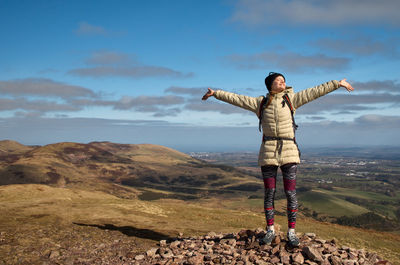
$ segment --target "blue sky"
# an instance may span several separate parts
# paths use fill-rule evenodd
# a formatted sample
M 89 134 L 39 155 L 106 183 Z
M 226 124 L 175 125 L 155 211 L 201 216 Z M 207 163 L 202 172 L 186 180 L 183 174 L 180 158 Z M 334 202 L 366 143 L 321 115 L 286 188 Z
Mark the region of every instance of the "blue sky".
M 124 143 L 151 143 L 165 145 L 183 151 L 257 151 L 261 136 L 257 129 L 258 121 L 254 114 L 228 105 L 212 98 L 205 102 L 199 100 L 209 87 L 256 97 L 265 94 L 264 77 L 271 71 L 284 73 L 288 84 L 298 91 L 335 79 L 347 78 L 356 90 L 350 94 L 341 89 L 297 109 L 296 120 L 299 125 L 298 138 L 301 146 L 334 146 L 399 145 L 400 114 L 400 18 L 397 13 L 400 8 L 400 2 L 395 0 L 373 1 L 332 1 L 239 0 L 235 1 L 0 1 L 0 139 L 11 139 L 26 144 L 45 144 L 63 141 L 87 142 L 94 141 L 110 141 Z

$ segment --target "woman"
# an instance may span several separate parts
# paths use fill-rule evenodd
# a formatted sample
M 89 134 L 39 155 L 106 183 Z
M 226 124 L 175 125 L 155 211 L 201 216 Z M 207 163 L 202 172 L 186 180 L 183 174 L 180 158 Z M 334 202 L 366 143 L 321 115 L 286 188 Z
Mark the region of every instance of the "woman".
M 306 89 L 295 94 L 292 87 L 287 87 L 285 78 L 282 74 L 271 72 L 265 79 L 265 84 L 268 90 L 267 97 L 250 97 L 220 90 L 215 91 L 209 88 L 207 93 L 203 96 L 202 100 L 206 100 L 213 95 L 217 99 L 253 112 L 259 117 L 263 133 L 263 140 L 260 149 L 258 163 L 261 168 L 264 184 L 265 191 L 264 204 L 267 227 L 267 232 L 265 236 L 262 240 L 264 244 L 270 244 L 275 237 L 274 224 L 274 199 L 276 184 L 277 169 L 280 167 L 283 176 L 284 188 L 287 200 L 288 233 L 287 234 L 289 244 L 294 247 L 300 244 L 295 232 L 296 216 L 298 205 L 296 195 L 296 178 L 297 166 L 300 162 L 300 153 L 295 138 L 295 130 L 297 126 L 294 121 L 294 113 L 296 109 L 307 103 L 331 92 L 341 87 L 346 88 L 349 92 L 354 90 L 352 86 L 344 79 L 340 81 L 333 80 L 315 87 Z

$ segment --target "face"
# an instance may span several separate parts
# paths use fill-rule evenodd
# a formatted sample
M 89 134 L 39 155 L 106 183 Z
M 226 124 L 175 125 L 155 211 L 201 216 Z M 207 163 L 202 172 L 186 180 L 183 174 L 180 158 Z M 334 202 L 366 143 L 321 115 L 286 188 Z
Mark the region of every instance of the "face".
M 271 91 L 274 92 L 281 92 L 285 90 L 286 86 L 285 79 L 281 76 L 279 76 L 275 78 L 271 86 Z

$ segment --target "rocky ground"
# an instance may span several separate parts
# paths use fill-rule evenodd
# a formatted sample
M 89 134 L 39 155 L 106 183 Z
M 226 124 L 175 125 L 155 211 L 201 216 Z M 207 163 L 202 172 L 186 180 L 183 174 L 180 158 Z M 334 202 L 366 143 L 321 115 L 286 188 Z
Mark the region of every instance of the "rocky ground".
M 33 234 L 26 231 L 0 232 L 0 264 L 65 264 L 69 265 L 78 264 L 158 264 L 162 265 L 183 264 L 308 264 L 331 264 L 336 265 L 343 264 L 348 265 L 391 264 L 377 254 L 344 246 L 339 246 L 337 240 L 324 240 L 311 233 L 299 235 L 301 242 L 300 246 L 296 248 L 288 247 L 284 234 L 280 231 L 271 246 L 259 245 L 259 239 L 263 237 L 265 233 L 263 229 L 251 230 L 243 230 L 237 233 L 223 234 L 218 234 L 211 232 L 204 236 L 192 237 L 185 237 L 181 234 L 175 238 L 169 238 L 163 235 L 151 235 L 151 238 L 168 238 L 167 240 L 160 240 L 158 245 L 138 243 L 136 237 L 121 237 L 121 232 L 127 235 L 145 234 L 149 231 L 133 231 L 132 228 L 116 227 L 111 225 L 101 226 L 96 225 L 84 226 L 79 225 L 71 229 L 58 229 L 49 226 L 49 230 L 35 230 Z M 27 235 L 31 237 L 19 237 L 16 235 Z M 104 233 L 98 232 L 99 227 Z M 57 239 L 51 236 L 57 234 Z
M 238 233 L 226 234 L 217 234 L 212 232 L 205 236 L 186 238 L 181 237 L 173 241 L 168 243 L 164 240 L 160 241 L 159 247 L 150 249 L 145 253 L 134 256 L 134 264 L 158 264 L 162 265 L 183 264 L 284 264 L 320 264 L 347 265 L 390 264 L 388 261 L 384 260 L 376 254 L 361 250 L 350 248 L 346 246 L 339 246 L 337 240 L 325 240 L 318 238 L 314 233 L 308 233 L 301 235 L 300 239 L 301 243 L 298 248 L 289 248 L 284 235 L 281 231 L 271 245 L 260 245 L 259 240 L 264 236 L 265 232 L 261 229 L 254 230 L 243 230 Z

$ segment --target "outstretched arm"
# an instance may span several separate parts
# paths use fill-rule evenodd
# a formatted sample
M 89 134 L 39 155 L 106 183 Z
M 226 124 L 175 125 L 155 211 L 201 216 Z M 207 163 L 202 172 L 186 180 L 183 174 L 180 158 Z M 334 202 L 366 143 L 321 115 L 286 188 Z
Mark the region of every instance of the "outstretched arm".
M 240 95 L 233 93 L 220 90 L 215 91 L 208 87 L 208 91 L 206 93 L 202 98 L 202 100 L 206 100 L 210 97 L 213 96 L 217 99 L 228 103 L 256 113 L 260 104 L 262 97 L 258 98 L 251 97 L 243 95 Z
M 296 109 L 303 105 L 312 101 L 333 91 L 339 88 L 340 87 L 345 87 L 349 92 L 354 90 L 354 89 L 346 80 L 346 79 L 339 80 L 341 81 L 333 80 L 315 87 L 309 88 L 294 94 L 292 98 L 293 105 L 295 109 Z

